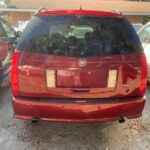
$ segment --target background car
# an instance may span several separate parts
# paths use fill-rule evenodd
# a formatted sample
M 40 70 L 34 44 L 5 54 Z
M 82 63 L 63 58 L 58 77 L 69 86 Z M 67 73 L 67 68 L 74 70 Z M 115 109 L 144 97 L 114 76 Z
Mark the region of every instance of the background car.
M 132 24 L 136 32 L 137 32 L 144 26 L 142 24 Z
M 9 78 L 10 68 L 11 60 L 15 46 L 17 36 L 14 30 L 9 23 L 5 21 L 1 16 L 0 19 L 0 87 L 5 87 L 9 85 L 9 80 L 10 82 Z
M 29 22 L 28 20 L 26 21 L 18 21 L 15 27 L 14 28 L 14 29 L 18 35 L 22 35 L 20 34 L 22 33 Z
M 143 26 L 139 31 L 138 34 L 143 46 L 145 54 L 147 59 L 148 67 L 148 82 L 150 82 L 150 22 L 149 22 Z

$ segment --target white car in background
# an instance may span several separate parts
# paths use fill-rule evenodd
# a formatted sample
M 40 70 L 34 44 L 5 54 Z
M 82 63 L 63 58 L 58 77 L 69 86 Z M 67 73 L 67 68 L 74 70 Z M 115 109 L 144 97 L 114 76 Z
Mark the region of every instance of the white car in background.
M 139 31 L 138 34 L 143 46 L 145 54 L 147 59 L 148 67 L 148 80 L 150 83 L 150 22 L 149 22 L 143 26 Z
M 19 32 L 22 33 L 29 22 L 30 21 L 18 21 L 16 27 L 14 27 L 15 30 L 18 34 Z

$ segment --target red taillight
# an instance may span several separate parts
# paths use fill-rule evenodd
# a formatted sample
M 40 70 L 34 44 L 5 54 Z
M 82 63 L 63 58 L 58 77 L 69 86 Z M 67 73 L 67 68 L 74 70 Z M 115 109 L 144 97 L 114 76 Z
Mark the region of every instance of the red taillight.
M 148 73 L 147 75 L 148 71 L 147 61 L 144 52 L 142 55 L 141 62 L 142 66 L 141 64 L 141 78 L 140 91 L 140 95 L 143 96 L 144 96 L 146 90 L 147 84 L 147 79 Z
M 18 52 L 15 52 L 12 60 L 12 66 L 11 73 L 11 77 L 12 91 L 14 96 L 17 96 L 19 93 L 18 76 L 18 68 L 19 54 Z

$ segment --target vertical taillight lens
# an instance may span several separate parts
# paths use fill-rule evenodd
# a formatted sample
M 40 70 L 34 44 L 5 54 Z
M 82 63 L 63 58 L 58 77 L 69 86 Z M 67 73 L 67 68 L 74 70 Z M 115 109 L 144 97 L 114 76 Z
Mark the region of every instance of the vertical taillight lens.
M 12 91 L 14 96 L 17 96 L 19 93 L 18 76 L 18 66 L 19 56 L 19 52 L 14 52 L 14 55 L 12 61 L 11 76 Z
M 141 56 L 141 76 L 140 91 L 140 95 L 143 96 L 144 96 L 146 90 L 147 84 L 147 79 L 148 73 L 147 75 L 148 71 L 148 67 L 146 58 L 144 52 Z

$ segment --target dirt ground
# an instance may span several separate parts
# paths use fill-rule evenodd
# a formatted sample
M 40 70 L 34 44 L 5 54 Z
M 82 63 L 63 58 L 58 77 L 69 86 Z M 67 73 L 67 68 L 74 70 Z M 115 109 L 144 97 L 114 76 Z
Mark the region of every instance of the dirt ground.
M 106 123 L 82 124 L 58 123 L 44 122 L 40 122 L 36 124 L 31 123 L 31 121 L 26 121 L 15 119 L 13 115 L 13 111 L 11 105 L 11 89 L 10 88 L 1 91 L 0 100 L 0 150 L 150 150 L 150 90 L 148 87 L 146 97 L 147 95 L 147 100 L 144 112 L 142 118 L 133 120 L 128 120 L 124 123 L 120 124 L 117 122 Z

